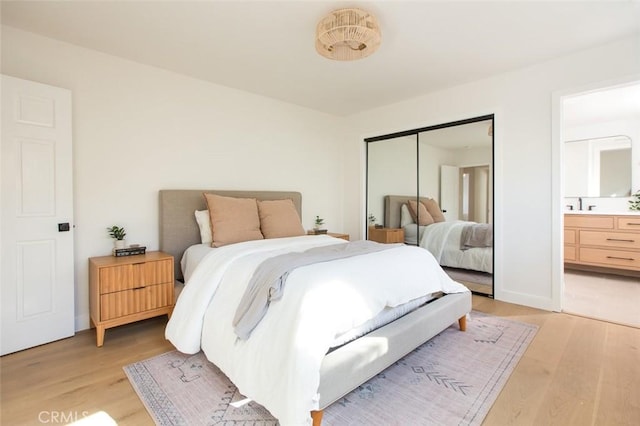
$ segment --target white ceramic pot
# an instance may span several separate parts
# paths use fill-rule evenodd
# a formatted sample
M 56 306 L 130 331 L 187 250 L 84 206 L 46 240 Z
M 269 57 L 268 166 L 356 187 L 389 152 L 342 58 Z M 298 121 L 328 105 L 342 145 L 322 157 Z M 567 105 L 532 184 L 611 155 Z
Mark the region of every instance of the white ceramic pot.
M 114 240 L 114 244 L 116 249 L 121 249 L 126 247 L 126 241 L 124 240 L 116 240 L 118 239 Z

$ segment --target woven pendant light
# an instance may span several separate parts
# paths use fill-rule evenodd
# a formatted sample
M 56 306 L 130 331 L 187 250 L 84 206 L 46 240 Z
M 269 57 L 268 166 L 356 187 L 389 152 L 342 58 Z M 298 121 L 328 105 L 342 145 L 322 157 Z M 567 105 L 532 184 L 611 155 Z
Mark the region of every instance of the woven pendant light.
M 368 56 L 377 50 L 381 42 L 381 34 L 377 20 L 372 14 L 360 9 L 351 8 L 335 10 L 320 20 L 316 30 L 316 49 L 320 55 L 333 60 L 346 61 L 360 59 Z

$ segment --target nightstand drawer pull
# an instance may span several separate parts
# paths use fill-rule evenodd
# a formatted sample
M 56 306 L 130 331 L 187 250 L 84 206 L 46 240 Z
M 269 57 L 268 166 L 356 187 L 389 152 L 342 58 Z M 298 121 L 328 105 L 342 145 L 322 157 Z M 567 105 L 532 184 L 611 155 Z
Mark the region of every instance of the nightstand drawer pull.
M 608 241 L 626 242 L 630 242 L 632 243 L 636 241 L 632 239 L 624 239 L 610 238 L 605 239 Z
M 145 286 L 140 286 L 142 287 L 136 287 L 131 290 L 140 290 L 146 288 Z
M 132 265 L 142 265 L 146 263 L 144 262 L 140 262 L 136 263 L 132 263 Z
M 640 226 L 640 223 L 628 222 L 627 221 L 626 225 L 636 226 Z
M 636 259 L 632 258 L 619 257 L 613 256 L 605 256 L 609 259 L 625 260 L 629 261 L 633 261 Z

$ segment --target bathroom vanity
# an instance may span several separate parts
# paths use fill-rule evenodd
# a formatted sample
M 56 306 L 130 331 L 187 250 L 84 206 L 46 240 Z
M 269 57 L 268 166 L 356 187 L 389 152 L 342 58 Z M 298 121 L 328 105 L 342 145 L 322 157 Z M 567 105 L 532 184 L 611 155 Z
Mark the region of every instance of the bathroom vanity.
M 564 214 L 564 256 L 565 268 L 594 270 L 640 277 L 640 214 L 596 214 L 589 212 L 582 212 L 573 214 Z

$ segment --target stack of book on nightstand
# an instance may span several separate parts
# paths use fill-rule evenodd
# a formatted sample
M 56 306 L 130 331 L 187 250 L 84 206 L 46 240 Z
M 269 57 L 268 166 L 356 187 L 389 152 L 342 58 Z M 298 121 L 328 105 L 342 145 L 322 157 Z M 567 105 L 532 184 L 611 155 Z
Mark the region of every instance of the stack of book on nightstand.
M 128 247 L 119 249 L 114 248 L 112 251 L 113 256 L 117 257 L 134 255 L 145 254 L 146 250 L 146 246 L 130 246 L 132 247 Z

